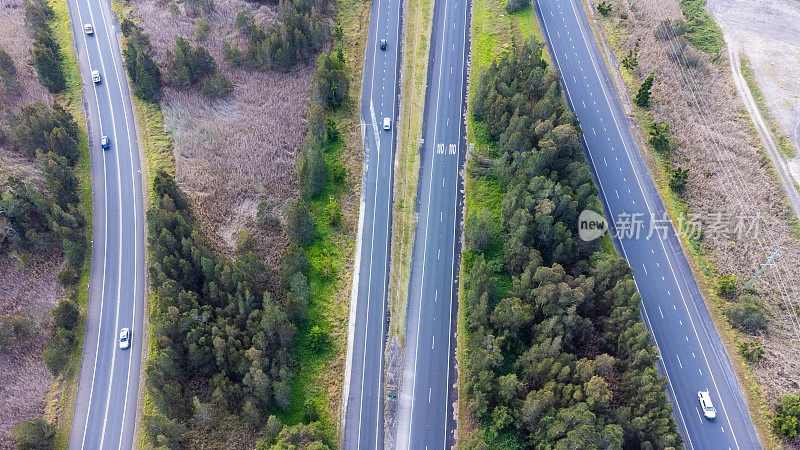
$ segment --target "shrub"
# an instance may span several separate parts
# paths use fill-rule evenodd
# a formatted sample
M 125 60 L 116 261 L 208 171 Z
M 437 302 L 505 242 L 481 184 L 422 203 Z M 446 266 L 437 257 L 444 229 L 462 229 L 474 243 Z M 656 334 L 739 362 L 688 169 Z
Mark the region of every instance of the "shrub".
M 244 55 L 239 48 L 234 45 L 232 45 L 225 39 L 222 44 L 222 48 L 223 56 L 224 60 L 232 67 L 239 67 L 243 64 L 244 60 Z
M 19 450 L 37 450 L 50 449 L 54 448 L 54 441 L 56 430 L 54 426 L 42 418 L 35 418 L 14 427 L 11 432 L 12 437 L 17 443 Z
M 789 439 L 795 438 L 798 434 L 798 423 L 800 420 L 800 395 L 794 394 L 786 394 L 781 400 L 778 406 L 776 414 L 773 420 L 773 426 L 776 433 Z
M 60 374 L 65 368 L 68 361 L 68 355 L 64 348 L 59 348 L 51 343 L 51 345 L 46 348 L 43 354 L 43 359 L 46 366 L 54 376 Z
M 766 328 L 766 311 L 760 301 L 755 298 L 742 296 L 739 301 L 727 307 L 725 313 L 732 326 L 746 333 L 755 333 L 764 331 Z
M 328 340 L 328 334 L 319 326 L 315 325 L 309 332 L 309 345 L 311 349 L 318 352 L 324 349 L 327 344 Z
M 3 81 L 6 91 L 11 94 L 17 93 L 20 87 L 20 84 L 16 76 L 16 68 L 9 54 L 0 47 L 0 80 Z M 1 138 L 0 142 L 2 142 Z
M 765 353 L 759 340 L 754 342 L 744 342 L 739 344 L 740 352 L 747 362 L 751 363 L 756 363 L 763 359 Z
M 648 141 L 653 149 L 659 152 L 667 152 L 669 148 L 669 123 L 665 121 L 664 122 L 652 124 L 649 128 L 650 137 Z
M 53 309 L 52 313 L 55 326 L 60 328 L 73 329 L 78 322 L 80 314 L 74 302 L 67 299 L 61 299 L 56 308 Z
M 600 1 L 597 5 L 597 10 L 602 16 L 607 17 L 610 13 L 613 7 L 604 0 Z
M 256 215 L 256 219 L 259 224 L 266 227 L 274 224 L 277 220 L 273 213 L 272 207 L 269 203 L 265 202 L 261 202 L 258 207 L 258 211 Z
M 299 179 L 301 184 L 301 194 L 304 198 L 309 199 L 314 198 L 321 193 L 325 186 L 326 178 L 326 164 L 323 151 L 323 143 L 312 135 L 308 134 L 303 142 L 297 170 Z
M 63 270 L 59 272 L 57 276 L 58 280 L 63 287 L 75 286 L 80 280 L 78 272 L 73 268 L 68 266 Z
M 217 99 L 225 98 L 233 92 L 233 83 L 220 73 L 218 73 L 213 76 L 205 78 L 202 82 L 202 88 L 201 90 L 202 94 L 208 98 Z
M 524 9 L 530 5 L 530 0 L 507 0 L 506 7 L 506 11 L 509 13 L 514 13 L 520 11 Z
M 203 17 L 196 20 L 195 27 L 195 39 L 198 41 L 205 41 L 208 37 L 211 30 L 210 28 L 210 24 L 207 18 Z
M 341 183 L 345 181 L 347 174 L 347 170 L 344 164 L 341 160 L 337 159 L 330 167 L 329 171 L 331 180 L 336 183 Z
M 52 93 L 57 93 L 64 89 L 66 82 L 61 65 L 62 59 L 59 46 L 52 37 L 49 29 L 37 31 L 35 35 L 32 54 L 35 67 L 41 84 L 47 88 Z
M 736 279 L 735 275 L 729 274 L 722 274 L 719 279 L 718 284 L 718 293 L 726 296 L 730 295 L 735 291 L 736 287 Z
M 467 248 L 479 253 L 485 253 L 494 243 L 498 236 L 498 227 L 490 212 L 486 209 L 482 209 L 477 212 L 473 211 L 468 217 L 469 226 L 465 228 L 465 240 Z
M 6 316 L 0 315 L 0 352 L 26 339 L 32 335 L 35 329 L 34 322 L 30 319 L 18 316 Z
M 335 199 L 333 196 L 329 196 L 329 201 L 326 205 L 324 209 L 324 216 L 332 226 L 338 226 L 341 220 L 342 215 L 339 203 Z
M 688 182 L 688 176 L 689 170 L 678 167 L 671 172 L 669 184 L 670 188 L 676 193 L 679 194 L 683 193 Z
M 635 102 L 637 106 L 644 107 L 648 107 L 650 104 L 651 90 L 654 80 L 654 73 L 651 73 L 645 80 L 641 85 L 639 89 L 635 98 Z
M 301 200 L 294 202 L 290 202 L 287 214 L 287 222 L 286 231 L 290 238 L 301 247 L 306 247 L 310 245 L 316 237 L 317 233 L 309 210 L 305 202 Z

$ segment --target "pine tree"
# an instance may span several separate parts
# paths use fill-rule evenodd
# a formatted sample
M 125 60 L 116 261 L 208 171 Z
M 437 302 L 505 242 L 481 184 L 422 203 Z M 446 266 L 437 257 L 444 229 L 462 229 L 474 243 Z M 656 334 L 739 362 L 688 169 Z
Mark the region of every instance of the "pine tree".
M 654 80 L 654 72 L 649 75 L 641 85 L 636 95 L 635 100 L 636 105 L 642 107 L 646 107 L 650 106 L 651 90 Z

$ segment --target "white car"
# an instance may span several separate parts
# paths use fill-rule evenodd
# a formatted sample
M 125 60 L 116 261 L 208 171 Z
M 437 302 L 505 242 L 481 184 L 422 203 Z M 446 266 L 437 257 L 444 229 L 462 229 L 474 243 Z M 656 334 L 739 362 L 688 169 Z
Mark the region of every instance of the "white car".
M 92 24 L 87 24 L 89 23 L 85 24 L 84 23 L 84 28 L 85 34 L 89 35 L 93 35 L 94 32 Z
M 101 82 L 101 76 L 99 71 L 97 70 L 92 70 L 91 75 L 91 76 L 93 83 L 97 84 Z
M 704 415 L 708 419 L 715 419 L 716 415 L 716 410 L 712 403 L 708 389 L 705 391 L 698 391 L 698 399 L 702 410 Z
M 120 333 L 119 344 L 120 349 L 125 349 L 129 348 L 131 336 L 130 331 L 128 328 L 123 328 Z
M 390 130 L 391 128 L 391 119 L 387 117 L 386 116 L 383 120 L 383 129 L 386 130 Z

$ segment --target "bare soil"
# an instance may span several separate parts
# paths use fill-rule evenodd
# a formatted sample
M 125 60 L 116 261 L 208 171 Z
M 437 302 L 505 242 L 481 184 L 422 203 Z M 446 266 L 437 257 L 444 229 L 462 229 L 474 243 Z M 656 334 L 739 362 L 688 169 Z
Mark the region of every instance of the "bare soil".
M 313 62 L 296 66 L 287 74 L 271 71 L 261 72 L 243 68 L 230 68 L 223 58 L 222 49 L 223 38 L 245 51 L 247 40 L 235 27 L 236 14 L 243 9 L 250 9 L 259 24 L 264 24 L 274 18 L 274 9 L 241 0 L 215 0 L 215 10 L 209 17 L 211 31 L 207 40 L 200 42 L 195 40 L 195 18 L 184 13 L 173 15 L 169 10 L 168 3 L 160 0 L 146 0 L 131 3 L 131 15 L 150 37 L 157 61 L 164 67 L 177 35 L 185 37 L 194 45 L 202 44 L 216 59 L 220 71 L 234 83 L 234 92 L 229 98 L 219 101 L 206 100 L 196 87 L 188 91 L 166 87 L 162 104 L 166 128 L 173 135 L 177 182 L 188 197 L 201 229 L 216 249 L 229 255 L 233 252 L 239 232 L 246 229 L 256 237 L 268 262 L 275 266 L 288 241 L 281 226 L 273 226 L 266 230 L 254 223 L 259 202 L 267 201 L 280 216 L 287 198 L 297 195 L 295 165 L 306 127 L 305 118 L 309 105 L 309 90 L 314 72 Z
M 14 426 L 36 417 L 41 417 L 45 412 L 47 394 L 54 380 L 44 365 L 41 355 L 52 332 L 52 321 L 50 312 L 64 293 L 56 278 L 57 272 L 63 268 L 63 258 L 40 255 L 31 256 L 20 254 L 15 257 L 8 255 L 0 256 L 0 315 L 21 316 L 30 319 L 35 323 L 34 332 L 28 339 L 17 343 L 16 347 L 0 351 L 0 435 L 0 448 L 16 448 L 10 432 Z M 16 67 L 20 88 L 18 92 L 10 93 L 0 84 L 0 126 L 8 133 L 8 115 L 17 112 L 23 104 L 40 101 L 50 105 L 52 98 L 45 88 L 39 84 L 30 53 L 32 42 L 24 24 L 23 0 L 0 0 L 0 47 L 10 55 Z M 18 177 L 43 187 L 43 178 L 37 162 L 21 156 L 7 141 L 0 141 L 0 192 L 4 189 L 10 176 Z
M 689 181 L 684 198 L 690 213 L 695 214 L 707 224 L 717 213 L 760 217 L 758 233 L 749 233 L 739 238 L 710 233 L 708 228 L 697 253 L 712 261 L 718 273 L 731 273 L 737 277 L 740 290 L 766 260 L 766 255 L 781 247 L 781 254 L 752 286 L 764 301 L 769 313 L 767 333 L 755 336 L 732 333 L 738 341 L 760 340 L 766 353 L 764 360 L 751 367 L 769 411 L 782 394 L 797 391 L 800 360 L 797 343 L 800 331 L 796 326 L 795 300 L 800 274 L 796 262 L 800 256 L 800 247 L 791 227 L 793 215 L 771 165 L 756 135 L 741 99 L 737 95 L 728 64 L 723 58 L 714 62 L 708 54 L 701 54 L 702 65 L 689 69 L 671 62 L 666 52 L 669 42 L 656 39 L 652 31 L 663 18 L 681 18 L 678 0 L 638 0 L 632 10 L 627 1 L 615 1 L 612 17 L 606 21 L 608 35 L 617 58 L 621 60 L 640 38 L 639 65 L 632 73 L 623 70 L 629 89 L 636 90 L 640 82 L 651 72 L 655 72 L 654 101 L 650 111 L 657 121 L 669 120 L 674 146 L 670 159 L 673 166 L 689 169 Z M 706 302 L 718 318 L 727 301 L 706 296 Z M 721 330 L 730 329 L 725 320 L 720 318 L 715 325 Z M 750 411 L 755 415 L 764 411 Z M 729 353 L 737 351 L 729 347 Z

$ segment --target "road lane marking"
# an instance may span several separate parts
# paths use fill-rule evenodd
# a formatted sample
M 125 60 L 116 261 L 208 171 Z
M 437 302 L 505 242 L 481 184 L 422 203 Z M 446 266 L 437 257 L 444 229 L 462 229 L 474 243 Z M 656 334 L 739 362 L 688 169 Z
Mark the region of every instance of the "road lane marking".
M 663 312 L 664 311 L 662 311 L 660 306 L 658 306 L 658 309 L 660 314 L 663 320 L 664 317 Z
M 680 367 L 683 368 L 682 365 L 682 364 L 678 355 L 676 353 L 676 358 Z

